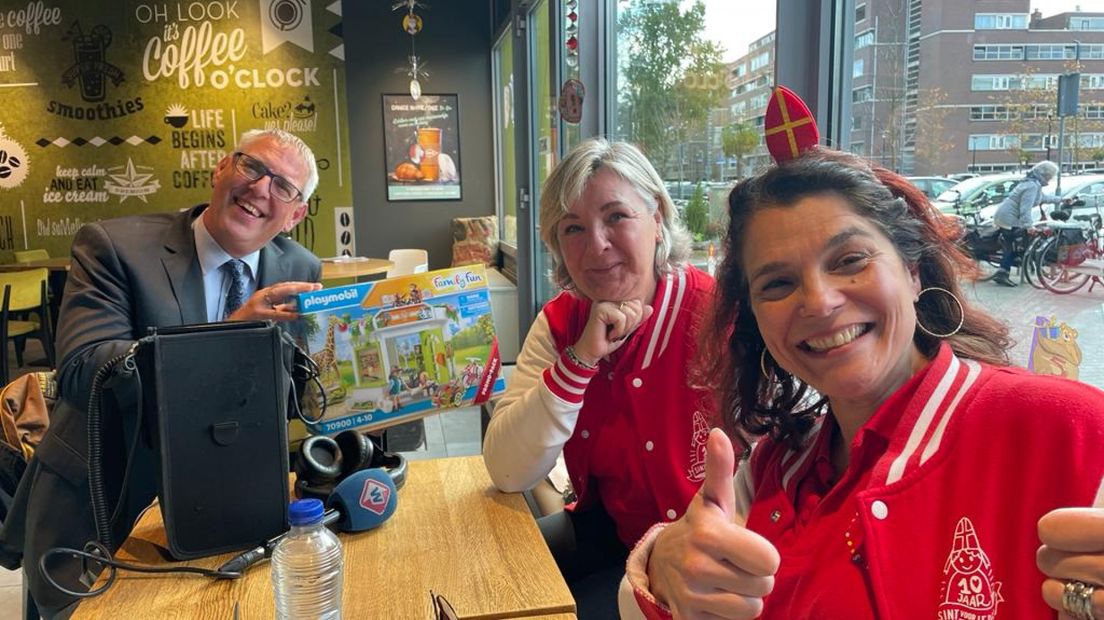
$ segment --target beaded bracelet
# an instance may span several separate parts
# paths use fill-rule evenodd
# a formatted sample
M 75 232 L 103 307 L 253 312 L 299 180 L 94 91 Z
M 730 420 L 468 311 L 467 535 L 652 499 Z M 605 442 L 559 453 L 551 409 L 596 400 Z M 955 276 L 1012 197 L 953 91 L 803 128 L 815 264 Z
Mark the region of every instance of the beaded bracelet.
M 570 360 L 575 364 L 587 370 L 598 370 L 598 364 L 589 364 L 581 360 L 575 353 L 573 346 L 567 346 L 564 351 L 568 358 Z

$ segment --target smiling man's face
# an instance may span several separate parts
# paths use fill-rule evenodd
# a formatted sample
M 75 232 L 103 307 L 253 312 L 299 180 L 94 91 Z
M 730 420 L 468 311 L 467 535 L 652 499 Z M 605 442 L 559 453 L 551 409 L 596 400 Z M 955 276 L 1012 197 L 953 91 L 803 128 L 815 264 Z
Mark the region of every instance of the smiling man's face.
M 229 154 L 220 161 L 215 171 L 214 188 L 210 205 L 203 213 L 204 224 L 211 235 L 227 253 L 235 257 L 245 256 L 261 248 L 279 233 L 290 231 L 306 215 L 307 207 L 301 196 L 291 202 L 285 202 L 272 195 L 272 176 L 264 176 L 253 182 L 236 170 L 233 154 Z M 294 146 L 282 144 L 272 136 L 264 136 L 239 147 L 240 151 L 262 162 L 273 174 L 283 177 L 300 189 L 305 185 L 309 172 L 302 156 Z

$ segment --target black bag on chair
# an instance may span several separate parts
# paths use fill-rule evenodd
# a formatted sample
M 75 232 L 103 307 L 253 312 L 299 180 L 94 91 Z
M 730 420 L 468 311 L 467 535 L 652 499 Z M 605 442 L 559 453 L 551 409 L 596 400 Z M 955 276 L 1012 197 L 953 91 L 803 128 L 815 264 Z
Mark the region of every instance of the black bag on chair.
M 159 464 L 158 492 L 171 554 L 178 559 L 188 559 L 251 547 L 287 530 L 286 514 L 289 498 L 286 414 L 295 348 L 277 325 L 261 322 L 229 322 L 159 329 L 140 341 L 135 357 L 142 386 L 146 428 Z

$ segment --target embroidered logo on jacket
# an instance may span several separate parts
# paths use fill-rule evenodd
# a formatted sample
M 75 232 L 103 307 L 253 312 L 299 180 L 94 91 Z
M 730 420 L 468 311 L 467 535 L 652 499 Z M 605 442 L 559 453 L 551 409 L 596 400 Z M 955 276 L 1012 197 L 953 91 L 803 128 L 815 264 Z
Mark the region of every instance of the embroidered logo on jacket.
M 687 471 L 687 479 L 694 482 L 704 481 L 706 445 L 710 429 L 706 417 L 699 411 L 695 411 L 692 417 L 692 432 L 690 450 L 690 464 Z
M 944 566 L 941 599 L 938 609 L 938 620 L 994 620 L 997 615 L 997 605 L 1004 600 L 1000 594 L 1001 582 L 995 580 L 990 560 L 982 549 L 974 527 L 969 518 L 963 517 L 958 522 L 955 529 L 953 547 Z

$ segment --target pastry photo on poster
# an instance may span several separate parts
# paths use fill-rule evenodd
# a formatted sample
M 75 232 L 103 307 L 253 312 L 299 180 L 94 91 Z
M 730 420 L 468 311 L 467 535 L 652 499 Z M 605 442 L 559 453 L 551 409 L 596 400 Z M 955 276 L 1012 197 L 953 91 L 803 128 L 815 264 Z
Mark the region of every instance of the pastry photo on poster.
M 432 200 L 459 200 L 461 196 L 457 94 L 437 95 L 423 94 L 416 101 L 408 95 L 385 95 L 383 97 L 383 112 L 387 199 L 391 201 Z

